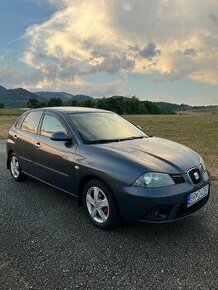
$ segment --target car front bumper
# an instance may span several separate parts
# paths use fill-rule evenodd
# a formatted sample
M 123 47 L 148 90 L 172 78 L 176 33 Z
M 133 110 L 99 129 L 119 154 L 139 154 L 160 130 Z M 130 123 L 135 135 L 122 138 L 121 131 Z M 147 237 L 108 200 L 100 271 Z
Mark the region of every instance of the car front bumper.
M 195 212 L 201 208 L 205 205 L 209 198 L 210 192 L 210 176 L 207 181 L 202 181 L 199 185 L 193 186 L 193 184 L 187 180 L 183 183 L 171 186 L 159 188 L 145 188 L 134 186 L 121 187 L 115 185 L 111 185 L 116 198 L 121 216 L 126 219 L 133 220 L 142 220 L 147 222 L 158 223 L 168 222 L 180 219 L 185 217 Z M 208 195 L 204 197 L 191 206 L 187 207 L 187 195 L 198 190 L 202 188 L 207 185 L 209 185 L 209 190 Z

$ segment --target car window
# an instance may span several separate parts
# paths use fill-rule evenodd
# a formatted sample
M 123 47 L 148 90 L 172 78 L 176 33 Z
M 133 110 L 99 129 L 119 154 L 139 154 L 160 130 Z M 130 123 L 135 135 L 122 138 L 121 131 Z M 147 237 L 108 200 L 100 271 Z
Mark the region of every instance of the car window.
M 15 124 L 16 129 L 17 128 L 21 128 L 20 127 L 23 121 L 26 117 L 27 114 L 24 114 L 20 116 L 17 120 Z
M 48 114 L 45 114 L 42 124 L 41 131 L 41 135 L 49 137 L 51 137 L 52 134 L 56 132 L 60 132 L 61 131 L 67 133 L 65 128 L 57 118 Z
M 42 111 L 35 111 L 31 112 L 27 115 L 22 124 L 21 129 L 27 131 L 34 133 L 38 132 L 37 131 L 38 126 L 42 113 Z

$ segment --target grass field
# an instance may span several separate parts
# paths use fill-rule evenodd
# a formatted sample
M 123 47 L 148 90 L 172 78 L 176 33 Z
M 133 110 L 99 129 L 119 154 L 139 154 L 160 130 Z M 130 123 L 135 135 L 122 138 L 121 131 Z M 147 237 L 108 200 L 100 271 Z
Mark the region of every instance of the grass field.
M 205 161 L 207 166 L 211 172 L 213 180 L 218 180 L 218 114 L 198 114 L 179 115 L 129 115 L 124 117 L 133 123 L 141 126 L 143 131 L 150 135 L 158 136 L 172 140 L 180 143 L 186 145 L 201 154 Z M 19 110 L 8 109 L 0 110 L 0 139 L 6 138 L 8 129 L 16 119 L 18 115 L 23 112 Z
M 14 123 L 17 118 L 23 111 L 22 111 L 18 109 L 0 109 L 0 139 L 2 139 L 6 138 L 8 130 L 13 123 Z

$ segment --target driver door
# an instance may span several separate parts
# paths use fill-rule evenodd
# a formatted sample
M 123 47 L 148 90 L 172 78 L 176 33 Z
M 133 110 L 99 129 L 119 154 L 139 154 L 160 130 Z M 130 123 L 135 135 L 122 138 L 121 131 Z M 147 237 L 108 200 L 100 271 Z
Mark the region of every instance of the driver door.
M 50 139 L 51 135 L 56 132 L 61 131 L 66 132 L 64 133 L 69 134 L 69 131 L 65 122 L 59 115 L 50 112 L 46 112 L 43 117 L 40 130 L 38 135 L 36 135 L 35 142 L 35 150 L 34 159 L 36 171 L 35 172 L 35 176 L 41 180 L 59 188 L 67 191 L 72 192 L 72 187 L 74 167 L 74 158 L 76 146 L 73 142 L 59 141 L 55 141 Z

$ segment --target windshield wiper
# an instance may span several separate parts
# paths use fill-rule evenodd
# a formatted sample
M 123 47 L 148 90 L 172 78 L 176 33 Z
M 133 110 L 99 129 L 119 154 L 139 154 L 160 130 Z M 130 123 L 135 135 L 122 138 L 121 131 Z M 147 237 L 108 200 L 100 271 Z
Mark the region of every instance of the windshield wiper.
M 98 140 L 86 141 L 86 144 L 100 144 L 114 142 L 118 142 L 121 140 L 119 139 L 100 139 Z
M 86 141 L 86 144 L 102 144 L 104 143 L 119 142 L 131 140 L 140 139 L 147 137 L 145 136 L 133 136 L 131 137 L 124 138 L 110 139 L 103 139 L 88 141 Z
M 130 137 L 127 139 L 125 140 L 129 140 L 142 139 L 146 137 L 147 136 L 134 136 Z

